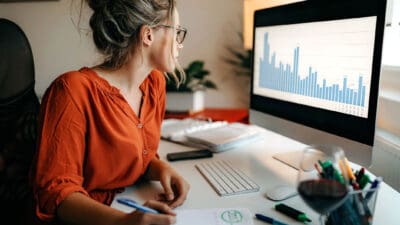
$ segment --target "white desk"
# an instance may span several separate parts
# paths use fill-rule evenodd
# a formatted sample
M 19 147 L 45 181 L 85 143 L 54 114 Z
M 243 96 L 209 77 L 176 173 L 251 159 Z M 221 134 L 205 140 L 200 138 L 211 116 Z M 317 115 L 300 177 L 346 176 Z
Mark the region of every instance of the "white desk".
M 213 158 L 172 162 L 171 165 L 192 185 L 186 201 L 179 209 L 192 209 L 225 208 L 240 207 L 247 208 L 254 214 L 259 212 L 291 225 L 302 224 L 274 210 L 275 202 L 269 200 L 264 197 L 265 191 L 279 184 L 288 184 L 295 185 L 297 173 L 296 170 L 272 158 L 273 153 L 298 150 L 303 149 L 304 145 L 293 140 L 272 132 L 266 131 L 263 139 L 248 146 L 239 148 L 222 153 L 214 154 Z M 221 159 L 230 161 L 253 179 L 261 188 L 259 192 L 225 197 L 219 197 L 194 166 L 197 163 L 212 160 L 221 160 Z M 383 182 L 380 191 L 379 190 L 373 225 L 395 225 L 400 224 L 400 214 L 398 210 L 400 206 L 400 194 Z M 132 198 L 140 202 L 143 202 L 148 199 L 154 199 L 162 190 L 161 185 L 157 182 L 143 182 L 127 188 L 126 191 L 118 195 Z M 318 225 L 318 215 L 302 202 L 301 197 L 297 196 L 283 202 L 308 214 L 312 218 L 312 224 Z M 166 160 L 166 153 L 189 150 L 190 148 L 164 141 L 160 141 L 159 154 L 162 160 Z M 111 206 L 125 211 L 133 211 L 131 209 L 119 204 L 114 201 Z M 254 224 L 259 225 L 266 224 L 254 219 Z

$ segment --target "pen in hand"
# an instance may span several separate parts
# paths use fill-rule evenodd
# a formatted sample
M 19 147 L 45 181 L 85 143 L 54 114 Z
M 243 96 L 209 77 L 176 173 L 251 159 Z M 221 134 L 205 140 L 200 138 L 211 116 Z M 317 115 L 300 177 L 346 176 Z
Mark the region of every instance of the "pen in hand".
M 160 213 L 156 210 L 149 208 L 145 206 L 141 205 L 133 200 L 126 198 L 118 198 L 117 201 L 119 203 L 136 209 L 142 212 L 147 213 L 151 213 L 158 214 Z

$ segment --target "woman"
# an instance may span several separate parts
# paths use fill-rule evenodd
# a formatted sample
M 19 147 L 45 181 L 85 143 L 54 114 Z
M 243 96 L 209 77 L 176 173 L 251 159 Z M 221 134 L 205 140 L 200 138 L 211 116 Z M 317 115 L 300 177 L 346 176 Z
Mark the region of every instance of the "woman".
M 158 159 L 157 151 L 160 135 L 160 128 L 165 108 L 165 80 L 163 72 L 172 72 L 178 64 L 176 60 L 187 30 L 180 27 L 174 0 L 100 0 L 94 1 L 86 0 L 94 12 L 90 20 L 94 41 L 99 51 L 104 54 L 104 62 L 92 68 L 85 68 L 63 74 L 55 80 L 46 92 L 41 105 L 38 151 L 34 165 L 33 178 L 36 213 L 40 220 L 65 224 L 108 224 L 174 224 L 176 215 L 171 209 L 182 204 L 186 198 L 190 185 L 166 163 Z M 121 192 L 124 187 L 134 183 L 141 177 L 161 182 L 167 204 L 153 200 L 146 202 L 147 206 L 163 213 L 159 214 L 136 212 L 126 214 L 109 207 L 116 193 Z M 182 80 L 175 76 L 174 80 Z

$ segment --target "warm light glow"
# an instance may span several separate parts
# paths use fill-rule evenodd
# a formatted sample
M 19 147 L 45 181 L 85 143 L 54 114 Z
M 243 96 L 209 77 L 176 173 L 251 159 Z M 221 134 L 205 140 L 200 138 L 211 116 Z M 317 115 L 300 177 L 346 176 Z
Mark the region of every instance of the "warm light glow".
M 244 23 L 243 34 L 244 46 L 247 50 L 252 48 L 253 34 L 253 25 L 254 13 L 256 10 L 273 7 L 275 6 L 287 4 L 302 1 L 304 0 L 244 0 L 244 6 L 243 19 L 244 17 L 243 25 Z

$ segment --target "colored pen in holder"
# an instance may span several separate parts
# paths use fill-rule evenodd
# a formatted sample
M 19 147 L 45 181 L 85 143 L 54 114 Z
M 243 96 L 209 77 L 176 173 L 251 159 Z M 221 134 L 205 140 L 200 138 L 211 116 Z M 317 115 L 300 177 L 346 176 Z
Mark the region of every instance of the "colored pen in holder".
M 343 202 L 332 211 L 328 213 L 327 219 L 325 222 L 326 225 L 371 225 L 372 223 L 375 207 L 377 195 L 377 191 L 379 190 L 379 183 L 383 180 L 379 177 L 372 181 L 370 177 L 366 172 L 365 168 L 362 168 L 358 171 L 353 171 L 345 157 L 338 161 L 339 170 L 333 167 L 331 161 L 319 161 L 317 165 L 314 165 L 316 168 L 321 180 L 334 180 L 346 186 L 347 193 L 344 197 Z
M 381 179 L 377 177 L 374 187 L 372 184 L 369 188 L 365 188 L 361 190 L 353 190 L 349 191 L 348 195 L 343 203 L 337 208 L 331 212 L 330 212 L 327 220 L 325 225 L 371 225 L 372 223 L 376 203 L 377 193 L 379 189 L 378 185 Z

